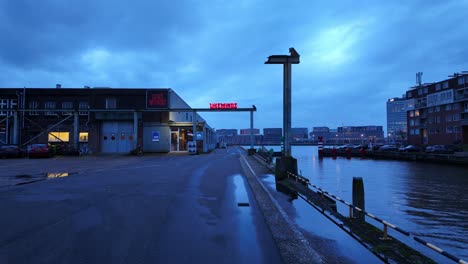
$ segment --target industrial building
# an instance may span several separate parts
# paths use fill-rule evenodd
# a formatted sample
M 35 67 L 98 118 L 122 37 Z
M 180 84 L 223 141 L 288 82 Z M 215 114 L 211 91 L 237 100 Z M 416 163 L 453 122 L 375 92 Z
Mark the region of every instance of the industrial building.
M 140 147 L 144 152 L 182 152 L 188 150 L 188 142 L 196 140 L 198 152 L 206 152 L 216 147 L 216 137 L 215 133 L 201 116 L 191 109 L 189 105 L 171 89 L 111 88 L 63 88 L 59 85 L 54 88 L 6 88 L 0 89 L 0 144 L 17 144 L 24 147 L 34 143 L 48 143 L 59 148 L 64 148 L 89 153 L 128 153 Z

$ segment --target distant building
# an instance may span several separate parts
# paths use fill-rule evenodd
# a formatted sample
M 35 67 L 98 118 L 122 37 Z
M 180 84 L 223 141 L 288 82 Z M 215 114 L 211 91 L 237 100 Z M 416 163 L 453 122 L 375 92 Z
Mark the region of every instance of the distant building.
M 462 74 L 455 74 L 449 79 L 434 83 L 413 87 L 406 92 L 406 97 L 415 100 L 415 109 L 407 112 L 407 118 L 408 142 L 411 144 L 422 144 L 426 145 L 441 144 L 461 144 L 468 145 L 468 73 Z
M 331 135 L 330 130 L 328 127 L 313 127 L 312 130 L 309 135 L 312 142 L 313 143 L 319 142 L 318 141 L 320 136 L 321 137 L 322 137 L 323 142 L 327 143 L 326 142 L 331 138 L 335 138 Z
M 251 134 L 251 130 L 250 128 L 248 129 L 240 129 L 240 135 L 249 135 Z M 258 135 L 260 134 L 260 130 L 255 128 L 253 129 L 253 133 L 254 135 Z
M 272 144 L 279 144 L 281 143 L 282 135 L 282 128 L 264 128 L 263 131 L 263 140 L 265 145 Z
M 308 128 L 291 128 L 291 141 L 304 141 L 308 139 Z
M 386 104 L 387 116 L 387 137 L 389 141 L 402 143 L 406 141 L 408 137 L 407 130 L 407 111 L 414 110 L 415 102 L 414 98 L 408 99 L 407 100 L 406 95 L 401 98 L 389 98 Z
M 236 145 L 249 146 L 251 142 L 250 141 L 250 129 L 240 129 L 240 133 L 238 135 L 237 130 L 238 129 L 219 129 L 217 130 L 216 130 L 218 138 L 218 142 L 221 143 L 225 143 L 229 145 Z M 263 136 L 259 134 L 261 130 L 253 128 L 254 136 L 254 144 L 257 145 L 261 145 L 263 140 Z
M 219 136 L 234 136 L 238 135 L 238 130 L 236 129 L 217 129 L 216 132 L 219 138 Z
M 335 137 L 335 141 L 339 144 L 343 143 L 344 144 L 349 143 L 354 144 L 370 142 L 374 143 L 383 141 L 384 139 L 383 126 L 344 126 L 342 127 L 338 127 Z

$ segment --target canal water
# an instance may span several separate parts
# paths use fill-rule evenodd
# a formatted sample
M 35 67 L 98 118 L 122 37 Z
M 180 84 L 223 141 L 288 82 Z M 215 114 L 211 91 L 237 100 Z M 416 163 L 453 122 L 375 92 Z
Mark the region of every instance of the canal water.
M 351 203 L 352 199 L 352 177 L 362 177 L 364 181 L 365 197 L 365 209 L 369 212 L 386 221 L 396 225 L 402 229 L 468 262 L 468 170 L 463 167 L 422 163 L 354 158 L 349 159 L 343 158 L 318 158 L 318 151 L 316 146 L 292 146 L 292 154 L 298 161 L 298 171 L 316 185 Z M 414 241 L 413 237 L 407 237 L 389 228 L 389 233 L 404 242 L 440 263 L 455 263 L 434 251 Z M 348 211 L 347 207 L 338 203 L 339 212 L 346 215 Z M 368 222 L 382 229 L 383 225 L 367 217 Z M 308 208 L 300 207 L 301 214 L 307 214 Z M 273 147 L 276 151 L 279 147 Z

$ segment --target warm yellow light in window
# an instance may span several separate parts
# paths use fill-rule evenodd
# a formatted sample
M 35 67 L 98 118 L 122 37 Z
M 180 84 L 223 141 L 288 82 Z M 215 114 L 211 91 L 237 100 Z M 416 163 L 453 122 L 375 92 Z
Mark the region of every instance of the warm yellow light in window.
M 88 132 L 80 132 L 79 135 L 79 142 L 88 142 Z
M 69 142 L 69 132 L 49 132 L 48 139 L 49 142 Z

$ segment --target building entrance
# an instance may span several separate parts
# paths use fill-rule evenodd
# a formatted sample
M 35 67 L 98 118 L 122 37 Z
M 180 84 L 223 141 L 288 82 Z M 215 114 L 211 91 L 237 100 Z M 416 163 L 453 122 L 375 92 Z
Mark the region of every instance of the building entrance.
M 188 142 L 193 140 L 193 135 L 192 131 L 193 130 L 188 127 L 171 127 L 171 151 L 188 151 Z

